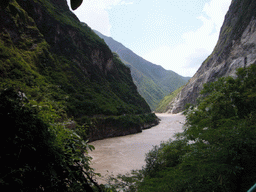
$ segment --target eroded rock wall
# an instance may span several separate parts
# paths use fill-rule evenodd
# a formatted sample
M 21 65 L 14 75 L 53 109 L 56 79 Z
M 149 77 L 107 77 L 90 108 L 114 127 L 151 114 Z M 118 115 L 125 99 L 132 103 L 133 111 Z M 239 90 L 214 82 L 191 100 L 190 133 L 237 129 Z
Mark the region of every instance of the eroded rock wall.
M 195 104 L 200 92 L 203 88 L 203 84 L 210 82 L 216 81 L 218 78 L 228 76 L 235 76 L 236 69 L 242 67 L 247 67 L 252 64 L 256 62 L 256 13 L 255 11 L 256 7 L 256 3 L 251 0 L 238 0 L 236 1 L 232 1 L 229 11 L 226 15 L 224 23 L 221 29 L 220 36 L 217 44 L 213 52 L 203 63 L 196 73 L 190 80 L 173 101 L 169 103 L 167 113 L 176 113 L 180 112 L 185 109 L 185 105 L 188 103 Z

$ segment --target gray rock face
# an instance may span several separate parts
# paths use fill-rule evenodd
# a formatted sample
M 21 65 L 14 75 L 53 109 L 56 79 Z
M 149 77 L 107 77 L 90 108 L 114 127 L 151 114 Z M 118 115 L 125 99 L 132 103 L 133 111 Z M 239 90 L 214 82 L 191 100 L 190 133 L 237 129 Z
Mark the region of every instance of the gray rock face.
M 203 84 L 210 82 L 216 81 L 219 77 L 231 76 L 235 77 L 236 69 L 242 67 L 247 67 L 252 64 L 256 62 L 256 22 L 255 11 L 250 13 L 247 8 L 251 10 L 256 4 L 252 1 L 247 1 L 239 0 L 237 1 L 233 1 L 227 14 L 223 25 L 221 31 L 220 35 L 219 40 L 213 52 L 203 63 L 196 73 L 190 80 L 173 101 L 169 104 L 167 113 L 176 113 L 180 112 L 185 109 L 185 105 L 188 103 L 195 104 L 200 92 L 203 88 Z M 241 13 L 236 12 L 238 6 L 242 7 Z M 246 9 L 245 3 L 249 2 L 250 7 L 249 5 Z

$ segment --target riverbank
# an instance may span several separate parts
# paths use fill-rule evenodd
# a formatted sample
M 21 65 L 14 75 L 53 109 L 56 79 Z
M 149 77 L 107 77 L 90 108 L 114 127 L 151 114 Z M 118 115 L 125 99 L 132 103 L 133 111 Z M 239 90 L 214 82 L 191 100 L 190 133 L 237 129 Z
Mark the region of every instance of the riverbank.
M 96 117 L 91 119 L 91 124 L 89 127 L 89 138 L 90 142 L 107 138 L 122 136 L 138 133 L 142 132 L 143 129 L 147 129 L 157 125 L 159 124 L 159 118 L 153 113 L 148 113 L 150 114 L 128 115 L 130 114 L 119 116 L 118 116 Z
M 153 127 L 149 129 L 144 130 L 140 133 L 119 137 L 109 138 L 92 142 L 90 144 L 94 146 L 96 149 L 88 154 L 92 157 L 92 166 L 95 170 L 95 172 L 99 173 L 103 176 L 114 174 L 115 175 L 119 174 L 124 174 L 134 169 L 140 169 L 145 163 L 145 154 L 155 145 L 159 145 L 162 141 L 166 141 L 170 139 L 174 139 L 174 134 L 183 131 L 182 127 L 185 121 L 185 117 L 181 114 L 156 114 L 160 121 L 158 125 Z M 104 181 L 100 178 L 99 182 L 101 183 Z

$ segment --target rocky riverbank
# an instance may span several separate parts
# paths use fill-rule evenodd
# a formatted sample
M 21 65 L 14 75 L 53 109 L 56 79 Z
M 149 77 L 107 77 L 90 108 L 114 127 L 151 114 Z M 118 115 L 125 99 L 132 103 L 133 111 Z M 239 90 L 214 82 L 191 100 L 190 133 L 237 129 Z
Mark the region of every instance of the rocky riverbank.
M 143 129 L 147 129 L 159 124 L 159 120 L 155 114 L 153 113 L 149 113 L 151 114 L 131 115 L 113 116 L 92 118 L 92 122 L 89 128 L 89 140 L 92 141 L 98 140 L 106 138 L 121 136 L 142 132 Z

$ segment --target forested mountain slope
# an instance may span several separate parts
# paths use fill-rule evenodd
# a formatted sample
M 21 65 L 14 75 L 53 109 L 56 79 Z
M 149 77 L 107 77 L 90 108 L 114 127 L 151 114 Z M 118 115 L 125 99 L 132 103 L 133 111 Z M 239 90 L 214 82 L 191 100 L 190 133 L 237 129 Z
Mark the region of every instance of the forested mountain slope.
M 104 125 L 96 123 L 87 130 L 90 139 L 95 139 L 141 131 L 146 122 L 148 127 L 156 118 L 152 116 L 150 108 L 146 102 L 137 91 L 137 89 L 132 80 L 129 68 L 123 64 L 119 58 L 113 54 L 104 41 L 97 36 L 86 24 L 82 24 L 77 18 L 69 9 L 66 0 L 41 0 L 37 1 L 31 0 L 19 0 L 15 1 L 11 1 L 9 6 L 1 8 L 0 19 L 0 84 L 1 91 L 11 86 L 25 94 L 29 101 L 36 106 L 52 108 L 60 117 L 59 122 L 66 118 L 73 119 L 80 125 L 91 125 L 90 121 L 95 121 L 95 117 L 100 118 L 100 121 L 105 122 L 107 117 L 115 115 L 115 119 L 108 119 L 108 125 Z M 116 121 L 124 126 L 114 128 Z M 123 116 L 125 113 L 130 120 L 126 120 Z M 152 117 L 151 120 L 146 120 L 148 116 Z M 132 122 L 128 125 L 125 121 Z M 129 132 L 129 125 L 131 129 Z
M 256 62 L 256 1 L 252 0 L 233 0 L 227 13 L 222 27 L 220 33 L 219 39 L 215 48 L 210 56 L 203 62 L 201 66 L 196 73 L 190 80 L 189 82 L 173 100 L 169 103 L 166 111 L 170 113 L 177 113 L 185 109 L 185 105 L 188 103 L 195 104 L 200 92 L 203 88 L 203 84 L 210 82 L 216 81 L 218 78 L 226 76 L 235 76 L 236 69 L 240 67 L 247 67 Z
M 82 24 L 69 9 L 66 0 L 9 0 L 0 2 L 0 118 L 2 131 L 0 135 L 1 155 L 0 162 L 2 166 L 0 174 L 0 191 L 103 191 L 93 179 L 95 175 L 94 171 L 90 166 L 91 157 L 86 154 L 95 147 L 89 145 L 87 141 L 140 132 L 145 128 L 158 123 L 157 117 L 151 113 L 150 107 L 137 91 L 136 87 L 132 80 L 129 68 L 123 64 L 117 56 L 113 54 L 104 41 L 97 36 L 86 24 Z
M 154 64 L 142 58 L 126 47 L 112 38 L 103 35 L 97 31 L 94 32 L 99 35 L 99 37 L 103 38 L 106 43 L 112 51 L 117 53 L 120 57 L 123 62 L 131 69 L 131 74 L 140 94 L 143 96 L 153 111 L 156 107 L 162 98 L 167 95 L 183 85 L 189 80 L 189 77 L 183 77 L 174 72 L 170 70 L 166 70 L 159 65 Z

